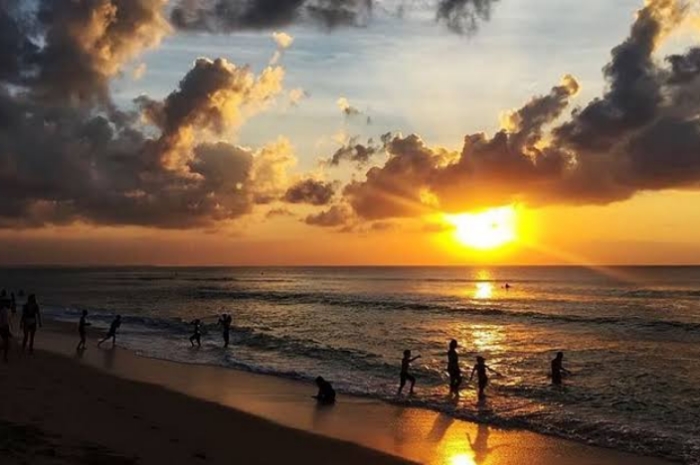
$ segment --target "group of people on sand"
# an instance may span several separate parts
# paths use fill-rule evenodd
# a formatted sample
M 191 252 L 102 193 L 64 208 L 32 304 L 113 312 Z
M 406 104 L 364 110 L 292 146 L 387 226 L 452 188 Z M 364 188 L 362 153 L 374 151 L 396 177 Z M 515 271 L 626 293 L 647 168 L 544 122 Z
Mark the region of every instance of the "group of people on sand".
M 454 339 L 450 341 L 447 353 L 447 370 L 449 377 L 449 391 L 451 395 L 458 396 L 462 387 L 463 379 L 459 361 L 458 342 Z M 493 373 L 500 376 L 500 373 L 488 366 L 484 357 L 477 356 L 468 381 L 470 384 L 476 374 L 479 401 L 485 399 L 485 390 L 489 383 L 488 373 Z M 421 358 L 421 355 L 413 356 L 411 350 L 405 350 L 401 362 L 401 368 L 397 396 L 401 395 L 406 384 L 410 382 L 409 395 L 413 395 L 416 378 L 409 372 L 411 363 Z M 335 391 L 330 383 L 321 376 L 316 378 L 316 383 L 319 389 L 318 394 L 313 397 L 323 404 L 331 404 L 335 402 Z M 562 384 L 563 376 L 571 373 L 563 367 L 563 352 L 559 351 L 551 362 L 551 380 L 553 385 L 558 386 Z
M 19 319 L 18 328 L 16 328 L 17 310 L 17 298 L 14 292 L 8 294 L 4 288 L 0 293 L 0 339 L 2 343 L 3 360 L 7 363 L 10 346 L 10 342 L 13 336 L 13 331 L 18 329 L 23 332 L 22 350 L 26 350 L 28 346 L 29 353 L 33 353 L 35 335 L 38 327 L 42 325 L 41 313 L 35 294 L 28 295 L 26 301 L 22 306 L 21 314 Z M 24 298 L 24 291 L 20 290 L 17 295 Z
M 232 317 L 228 314 L 222 314 L 218 320 L 217 325 L 222 327 L 222 334 L 224 342 L 224 348 L 228 348 L 230 341 L 230 331 L 232 323 Z M 193 326 L 193 333 L 189 339 L 191 346 L 194 347 L 196 342 L 197 347 L 201 347 L 202 325 L 202 321 L 199 319 L 195 319 L 189 324 Z

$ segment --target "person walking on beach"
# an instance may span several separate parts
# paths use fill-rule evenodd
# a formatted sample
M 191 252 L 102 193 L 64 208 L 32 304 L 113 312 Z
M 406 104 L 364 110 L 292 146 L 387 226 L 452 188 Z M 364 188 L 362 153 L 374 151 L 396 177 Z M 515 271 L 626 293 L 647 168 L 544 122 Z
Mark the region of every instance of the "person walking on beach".
M 318 376 L 315 381 L 319 389 L 318 393 L 314 398 L 321 404 L 329 405 L 335 403 L 336 393 L 332 386 L 330 382 L 326 381 L 322 376 Z
M 400 385 L 398 389 L 397 395 L 401 395 L 403 389 L 405 385 L 407 380 L 410 382 L 410 386 L 409 395 L 413 395 L 415 382 L 416 381 L 415 377 L 409 374 L 409 370 L 410 364 L 421 357 L 420 355 L 414 356 L 416 357 L 411 357 L 411 350 L 405 350 L 403 354 L 403 358 L 401 364 L 400 381 Z
M 499 373 L 489 367 L 485 363 L 485 359 L 480 356 L 476 357 L 477 362 L 474 366 L 469 380 L 470 383 L 475 373 L 477 374 L 478 382 L 478 398 L 481 400 L 485 398 L 485 389 L 488 385 L 488 381 L 487 370 L 498 375 Z
M 194 332 L 190 338 L 189 339 L 190 342 L 192 347 L 194 347 L 194 343 L 196 340 L 198 348 L 199 347 L 201 347 L 201 322 L 199 319 L 196 319 L 190 323 L 194 326 Z
M 81 317 L 79 321 L 78 329 L 80 340 L 78 345 L 76 349 L 77 351 L 86 350 L 86 327 L 91 325 L 86 319 L 88 314 L 87 310 L 83 310 Z
M 26 302 L 23 307 L 20 323 L 20 326 L 23 330 L 24 335 L 22 344 L 23 350 L 26 349 L 27 344 L 29 341 L 29 352 L 33 354 L 33 349 L 37 324 L 40 328 L 42 324 L 40 309 L 37 302 L 35 294 L 30 294 Z
M 459 363 L 459 357 L 457 351 L 458 343 L 455 339 L 451 339 L 449 346 L 449 349 L 447 353 L 448 361 L 447 369 L 450 380 L 450 394 L 458 395 L 461 384 L 463 380 Z
M 562 384 L 562 379 L 563 375 L 568 375 L 571 373 L 562 366 L 564 354 L 560 351 L 561 352 L 557 352 L 556 356 L 551 362 L 551 380 L 553 385 L 558 386 Z
M 0 339 L 2 342 L 3 359 L 6 363 L 8 360 L 8 355 L 10 344 L 11 331 L 10 330 L 10 316 L 9 312 L 10 310 L 9 305 L 6 305 L 4 301 L 0 301 Z
M 98 347 L 100 347 L 102 343 L 106 342 L 107 340 L 112 339 L 112 347 L 116 346 L 116 334 L 121 325 L 121 315 L 116 315 L 115 319 L 111 323 L 109 330 L 107 334 L 103 339 L 98 342 Z
M 228 314 L 222 314 L 217 324 L 221 325 L 223 330 L 224 348 L 226 348 L 229 346 L 230 334 L 230 330 L 232 322 L 232 317 Z

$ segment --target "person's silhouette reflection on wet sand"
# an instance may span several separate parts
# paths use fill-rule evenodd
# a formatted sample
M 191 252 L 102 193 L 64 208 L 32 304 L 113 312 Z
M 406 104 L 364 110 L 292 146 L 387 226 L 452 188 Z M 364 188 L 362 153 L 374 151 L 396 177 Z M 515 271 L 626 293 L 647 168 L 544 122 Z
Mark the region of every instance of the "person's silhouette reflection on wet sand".
M 491 448 L 488 447 L 488 441 L 490 432 L 490 428 L 485 424 L 479 424 L 477 430 L 476 436 L 473 442 L 468 432 L 466 433 L 468 442 L 473 453 L 473 459 L 476 465 L 486 463 L 488 457 L 491 452 L 500 447 L 499 445 Z

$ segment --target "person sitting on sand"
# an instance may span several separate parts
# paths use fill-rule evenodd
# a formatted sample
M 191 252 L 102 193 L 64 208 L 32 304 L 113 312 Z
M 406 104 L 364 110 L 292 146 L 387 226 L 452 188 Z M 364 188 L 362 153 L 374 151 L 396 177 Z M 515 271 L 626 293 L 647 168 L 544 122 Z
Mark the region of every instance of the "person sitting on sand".
M 315 381 L 319 389 L 318 394 L 314 398 L 321 404 L 332 404 L 335 402 L 336 394 L 331 384 L 322 377 L 318 376 Z
M 98 347 L 107 340 L 111 338 L 113 348 L 116 344 L 116 334 L 121 325 L 121 315 L 116 315 L 115 319 L 111 323 L 109 330 L 107 334 L 103 339 L 98 342 Z
M 478 398 L 482 400 L 485 396 L 484 391 L 488 384 L 487 370 L 498 375 L 499 373 L 489 367 L 485 363 L 485 359 L 480 356 L 476 357 L 477 362 L 474 366 L 469 380 L 470 383 L 475 373 L 477 373 L 478 377 Z
M 5 301 L 0 301 L 0 338 L 2 342 L 3 359 L 6 363 L 8 360 L 8 355 L 10 344 L 11 331 L 10 330 L 10 321 L 9 306 L 5 305 Z
M 447 369 L 450 379 L 450 393 L 455 394 L 459 394 L 460 387 L 462 382 L 462 377 L 461 370 L 459 366 L 459 357 L 457 352 L 458 342 L 452 338 L 449 345 L 449 349 L 447 353 L 448 361 Z
M 86 327 L 91 325 L 86 319 L 88 314 L 87 310 L 83 310 L 81 317 L 79 321 L 78 329 L 80 340 L 78 345 L 76 349 L 77 351 L 86 350 Z
M 411 383 L 409 393 L 411 396 L 414 393 L 415 377 L 408 373 L 410 364 L 421 357 L 420 354 L 412 358 L 410 350 L 404 350 L 403 357 L 401 365 L 400 380 L 400 385 L 398 390 L 397 395 L 401 395 L 403 389 L 405 385 L 407 380 Z
M 222 326 L 223 330 L 224 348 L 228 347 L 230 338 L 230 330 L 232 322 L 232 317 L 228 314 L 222 314 L 217 323 Z
M 201 347 L 201 322 L 199 319 L 196 319 L 190 323 L 194 326 L 194 332 L 190 338 L 189 337 L 190 344 L 191 342 L 192 347 L 194 347 L 194 343 L 196 340 L 198 348 L 199 347 Z
M 556 356 L 551 362 L 551 376 L 552 384 L 558 386 L 562 384 L 562 379 L 563 375 L 568 375 L 571 373 L 562 366 L 564 354 L 560 351 L 561 352 L 557 352 Z
M 30 294 L 26 302 L 23 307 L 20 323 L 20 326 L 23 330 L 24 334 L 22 348 L 26 350 L 27 342 L 29 342 L 29 352 L 32 353 L 34 344 L 35 335 L 37 328 L 37 323 L 40 328 L 42 324 L 40 309 L 37 302 L 35 294 Z

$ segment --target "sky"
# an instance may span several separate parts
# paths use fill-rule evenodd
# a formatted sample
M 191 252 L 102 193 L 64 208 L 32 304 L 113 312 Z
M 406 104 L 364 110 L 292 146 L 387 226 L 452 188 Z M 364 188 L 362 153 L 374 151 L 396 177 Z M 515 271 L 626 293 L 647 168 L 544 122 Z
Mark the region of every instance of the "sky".
M 0 0 L 0 212 L 0 262 L 7 264 L 139 265 L 281 265 L 700 264 L 700 98 L 700 5 L 690 0 L 405 0 L 80 0 Z M 457 240 L 450 216 L 505 206 L 516 212 L 516 241 L 490 250 L 477 250 Z

